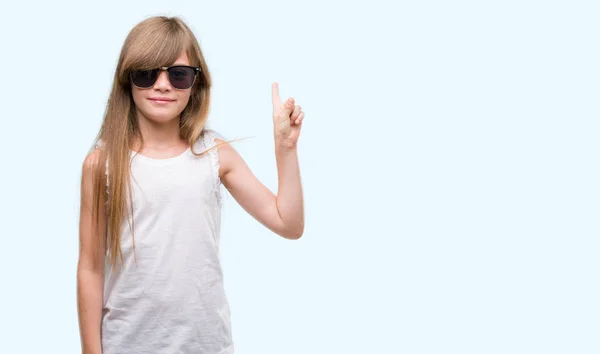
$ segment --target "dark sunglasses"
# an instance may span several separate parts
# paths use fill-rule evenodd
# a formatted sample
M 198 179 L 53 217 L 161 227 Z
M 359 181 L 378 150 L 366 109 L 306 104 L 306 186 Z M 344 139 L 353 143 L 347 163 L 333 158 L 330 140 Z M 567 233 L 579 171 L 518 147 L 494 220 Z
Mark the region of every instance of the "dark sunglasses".
M 199 72 L 201 71 L 199 67 L 180 65 L 176 65 L 174 66 L 164 67 L 148 70 L 133 70 L 130 74 L 131 81 L 133 85 L 139 88 L 149 88 L 153 86 L 157 80 L 160 72 L 164 70 L 168 72 L 169 83 L 176 89 L 186 90 L 192 87 Z

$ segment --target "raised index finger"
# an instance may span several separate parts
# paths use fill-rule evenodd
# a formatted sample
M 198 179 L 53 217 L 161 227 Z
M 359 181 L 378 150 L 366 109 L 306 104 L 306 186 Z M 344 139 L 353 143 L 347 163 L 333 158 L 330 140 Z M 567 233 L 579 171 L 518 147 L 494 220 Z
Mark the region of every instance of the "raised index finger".
M 278 109 L 281 105 L 281 101 L 279 93 L 278 83 L 276 82 L 275 81 L 272 85 L 272 99 L 273 107 L 274 109 Z

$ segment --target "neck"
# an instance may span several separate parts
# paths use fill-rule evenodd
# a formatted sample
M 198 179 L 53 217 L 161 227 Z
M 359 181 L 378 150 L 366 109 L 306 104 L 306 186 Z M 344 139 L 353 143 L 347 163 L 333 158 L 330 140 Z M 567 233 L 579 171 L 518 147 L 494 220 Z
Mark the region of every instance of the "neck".
M 138 112 L 137 116 L 139 130 L 144 142 L 144 147 L 156 148 L 161 149 L 170 148 L 182 145 L 183 141 L 180 136 L 179 116 L 165 122 L 158 122 L 148 119 Z M 137 151 L 142 143 L 139 141 L 134 141 L 134 147 Z

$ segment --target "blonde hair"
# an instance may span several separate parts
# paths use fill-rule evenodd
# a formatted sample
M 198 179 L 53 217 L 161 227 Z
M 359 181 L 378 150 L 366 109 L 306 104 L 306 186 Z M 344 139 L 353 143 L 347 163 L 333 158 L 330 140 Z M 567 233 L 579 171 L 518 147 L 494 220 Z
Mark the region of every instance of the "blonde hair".
M 146 19 L 135 26 L 128 35 L 122 47 L 114 77 L 113 84 L 100 130 L 95 142 L 102 141 L 101 152 L 94 178 L 92 224 L 97 226 L 93 229 L 95 246 L 101 248 L 100 237 L 106 237 L 106 250 L 110 257 L 110 264 L 115 267 L 118 257 L 123 264 L 123 256 L 120 245 L 120 233 L 121 225 L 127 213 L 127 194 L 130 198 L 129 210 L 133 211 L 130 182 L 130 150 L 134 141 L 144 142 L 138 127 L 135 105 L 132 96 L 129 77 L 131 70 L 150 69 L 170 65 L 185 51 L 192 66 L 199 66 L 201 70 L 194 84 L 189 101 L 180 116 L 180 137 L 188 143 L 194 155 L 199 156 L 207 152 L 198 153 L 193 150 L 194 144 L 201 135 L 208 117 L 210 101 L 211 78 L 198 41 L 188 26 L 178 17 L 157 16 Z M 98 216 L 101 211 L 106 213 L 106 235 L 100 235 L 102 229 L 98 223 Z M 106 207 L 101 203 L 101 193 L 106 193 L 107 197 Z M 129 218 L 129 226 L 133 235 L 133 219 Z

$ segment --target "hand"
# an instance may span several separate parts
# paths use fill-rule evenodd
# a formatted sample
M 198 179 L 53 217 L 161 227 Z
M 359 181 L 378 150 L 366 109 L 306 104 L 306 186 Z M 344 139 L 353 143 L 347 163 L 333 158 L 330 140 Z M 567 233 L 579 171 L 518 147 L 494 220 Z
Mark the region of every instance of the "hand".
M 278 82 L 274 82 L 272 85 L 272 93 L 273 113 L 275 142 L 290 147 L 295 147 L 297 143 L 299 136 L 302 122 L 304 117 L 304 113 L 299 105 L 295 105 L 294 99 L 290 97 L 282 104 L 279 94 Z

